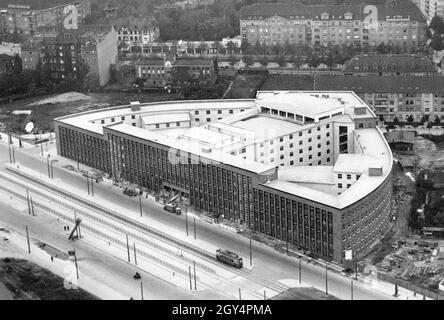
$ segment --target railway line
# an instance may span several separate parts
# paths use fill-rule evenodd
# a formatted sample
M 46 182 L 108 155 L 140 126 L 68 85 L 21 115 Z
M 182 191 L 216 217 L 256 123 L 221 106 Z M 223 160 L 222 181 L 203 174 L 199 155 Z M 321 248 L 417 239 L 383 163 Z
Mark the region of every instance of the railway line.
M 168 254 L 177 258 L 177 253 L 166 246 L 173 246 L 179 248 L 184 251 L 187 255 L 182 256 L 180 260 L 188 264 L 192 263 L 193 259 L 189 255 L 198 257 L 202 262 L 196 263 L 196 267 L 200 268 L 200 272 L 204 272 L 213 277 L 218 277 L 216 270 L 203 262 L 209 263 L 232 273 L 278 293 L 290 288 L 283 284 L 269 280 L 254 272 L 254 270 L 236 269 L 217 262 L 214 254 L 191 245 L 137 221 L 127 217 L 119 213 L 91 202 L 69 192 L 58 188 L 46 182 L 22 172 L 8 168 L 8 172 L 13 174 L 0 173 L 2 178 L 16 185 L 24 190 L 28 189 L 39 196 L 47 199 L 71 212 L 76 211 L 79 217 L 88 219 L 93 222 L 109 229 L 109 231 L 104 232 L 95 228 L 89 227 L 89 231 L 94 233 L 98 236 L 103 239 L 111 240 L 122 247 L 126 247 L 126 243 L 121 240 L 110 235 L 111 232 L 117 232 L 123 235 L 126 233 L 133 239 L 145 245 L 160 251 L 164 254 Z M 50 213 L 63 219 L 74 222 L 74 215 L 66 216 L 40 203 L 39 206 Z M 138 253 L 146 258 L 158 263 L 156 257 L 144 251 L 139 249 Z M 175 266 L 166 266 L 185 276 L 188 272 Z M 26 196 L 20 194 L 19 192 L 15 192 L 15 196 L 20 198 L 26 202 Z M 12 193 L 10 189 L 0 186 L 6 192 Z M 164 243 L 167 245 L 160 245 L 159 241 Z M 84 224 L 81 228 L 88 229 Z M 150 237 L 156 241 L 149 240 Z M 110 223 L 111 219 L 114 223 Z M 228 279 L 220 279 L 225 281 Z

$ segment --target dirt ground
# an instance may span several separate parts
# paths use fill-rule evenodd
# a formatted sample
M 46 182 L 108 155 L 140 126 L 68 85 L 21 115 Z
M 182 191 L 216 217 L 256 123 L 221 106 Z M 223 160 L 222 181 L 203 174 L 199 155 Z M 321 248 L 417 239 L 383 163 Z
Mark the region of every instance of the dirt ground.
M 273 300 L 341 300 L 331 295 L 327 295 L 323 292 L 314 288 L 292 288 L 275 296 L 270 299 Z
M 14 133 L 20 134 L 24 133 L 24 129 L 27 122 L 32 121 L 34 124 L 34 133 L 43 133 L 53 131 L 53 119 L 59 117 L 70 114 L 86 111 L 121 105 L 128 104 L 132 101 L 147 102 L 174 100 L 180 99 L 180 97 L 174 94 L 162 93 L 136 93 L 111 92 L 107 93 L 92 93 L 85 95 L 78 93 L 71 93 L 55 96 L 56 95 L 43 96 L 19 100 L 9 104 L 4 105 L 0 105 L 0 131 L 10 131 Z M 33 111 L 31 115 L 13 115 L 12 112 L 16 110 L 29 110 Z
M 258 75 L 243 75 L 237 77 L 234 82 L 229 92 L 226 94 L 225 99 L 253 98 L 255 95 L 255 88 L 259 88 L 260 85 L 264 79 L 264 76 Z
M 41 267 L 29 261 L 17 259 L 4 258 L 0 260 L 0 281 L 10 293 L 14 300 L 98 300 L 98 298 L 81 289 L 73 289 L 67 290 L 64 286 L 64 280 L 60 277 Z

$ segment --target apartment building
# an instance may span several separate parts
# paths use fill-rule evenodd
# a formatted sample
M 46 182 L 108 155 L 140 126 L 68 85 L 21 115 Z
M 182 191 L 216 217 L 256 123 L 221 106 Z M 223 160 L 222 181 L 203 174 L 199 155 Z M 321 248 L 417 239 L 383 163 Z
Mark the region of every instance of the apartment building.
M 173 77 L 175 72 L 183 72 L 189 75 L 190 79 L 195 79 L 202 83 L 214 83 L 217 78 L 215 62 L 215 58 L 191 58 L 177 57 L 174 55 L 165 55 L 163 58 L 154 56 L 152 57 L 141 57 L 136 63 L 136 76 L 145 80 L 145 87 L 153 87 L 162 88 L 173 83 Z
M 399 46 L 405 48 L 416 46 L 425 42 L 426 22 L 420 11 L 413 3 L 395 1 L 382 5 L 304 5 L 299 3 L 291 4 L 259 4 L 243 7 L 240 14 L 240 22 L 241 36 L 253 45 L 258 41 L 262 44 L 271 45 L 290 43 L 291 44 L 317 46 L 342 45 L 376 46 L 382 43 Z
M 151 16 L 146 18 L 123 18 L 113 19 L 112 23 L 117 31 L 117 37 L 119 49 L 123 51 L 132 51 L 132 47 L 138 47 L 149 44 L 153 42 L 159 38 L 160 34 L 159 27 L 155 18 Z
M 430 23 L 432 19 L 435 15 L 437 15 L 444 18 L 444 0 L 414 0 L 416 1 L 412 1 L 419 9 L 426 19 L 428 24 L 429 23 Z
M 46 26 L 63 25 L 67 28 L 77 29 L 78 25 L 82 24 L 85 17 L 91 13 L 91 0 L 46 0 L 42 1 L 26 0 L 0 0 L 0 34 L 12 34 L 16 33 L 26 38 L 34 36 L 37 31 L 39 26 Z
M 370 75 L 393 76 L 399 75 L 408 76 L 430 76 L 439 74 L 436 65 L 428 58 L 420 55 L 406 54 L 362 54 L 354 57 L 345 63 L 343 69 L 343 73 L 346 75 L 353 75 L 366 76 Z
M 378 120 L 393 121 L 396 116 L 400 121 L 407 122 L 411 115 L 415 122 L 420 122 L 423 118 L 433 120 L 437 117 L 444 121 L 444 78 L 443 76 L 435 76 L 383 77 L 374 75 L 363 77 L 337 76 L 319 76 L 316 80 L 316 88 L 324 90 L 350 90 L 355 92 L 375 113 L 380 118 Z

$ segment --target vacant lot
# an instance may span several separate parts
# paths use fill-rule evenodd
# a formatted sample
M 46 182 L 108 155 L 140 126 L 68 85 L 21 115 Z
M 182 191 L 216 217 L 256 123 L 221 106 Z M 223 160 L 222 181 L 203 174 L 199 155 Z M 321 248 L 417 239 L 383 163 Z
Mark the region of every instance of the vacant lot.
M 274 75 L 270 75 L 267 79 L 262 86 L 260 90 L 313 90 L 313 85 L 314 83 L 313 76 L 302 75 L 300 76 L 290 76 Z
M 81 289 L 65 289 L 64 284 L 64 279 L 29 261 L 17 259 L 3 258 L 0 262 L 0 281 L 9 292 L 13 299 L 18 300 L 98 300 L 98 298 Z
M 237 77 L 234 81 L 232 85 L 230 90 L 225 97 L 225 99 L 253 98 L 254 98 L 256 94 L 256 90 L 259 90 L 263 82 L 266 78 L 266 76 L 258 75 L 243 75 Z
M 43 96 L 20 100 L 6 105 L 0 105 L 0 130 L 5 131 L 11 131 L 18 134 L 24 133 L 25 124 L 30 121 L 34 122 L 34 133 L 41 133 L 53 131 L 53 119 L 62 116 L 79 112 L 126 104 L 128 104 L 132 101 L 149 102 L 163 101 L 180 99 L 178 95 L 163 93 L 133 93 L 112 92 L 108 93 L 91 93 L 82 100 L 69 101 L 69 99 L 61 99 L 56 95 Z M 13 115 L 12 112 L 16 110 L 31 110 L 33 114 L 27 115 Z

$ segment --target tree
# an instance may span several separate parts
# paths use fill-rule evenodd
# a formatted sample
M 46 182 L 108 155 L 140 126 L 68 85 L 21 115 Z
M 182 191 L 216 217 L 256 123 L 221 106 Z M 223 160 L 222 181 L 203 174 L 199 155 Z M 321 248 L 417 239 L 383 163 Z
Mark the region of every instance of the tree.
M 287 63 L 287 62 L 284 56 L 283 55 L 279 55 L 276 60 L 276 61 L 279 65 L 281 67 L 285 67 Z
M 411 123 L 415 120 L 414 119 L 413 115 L 409 115 L 407 118 L 407 122 Z
M 308 62 L 310 66 L 311 67 L 315 69 L 319 66 L 320 62 L 320 59 L 318 55 L 314 53 L 314 54 L 311 55 L 309 60 Z
M 239 61 L 239 59 L 232 55 L 231 54 L 228 58 L 228 60 L 231 66 L 234 66 L 235 63 Z
M 393 121 L 394 125 L 399 125 L 399 120 L 397 116 L 395 116 Z
M 231 55 L 232 54 L 234 53 L 236 47 L 235 43 L 234 43 L 231 41 L 229 41 L 226 46 L 227 48 L 227 53 Z
M 249 42 L 245 39 L 242 39 L 242 40 L 240 48 L 242 52 L 243 53 L 245 54 L 250 46 Z
M 439 117 L 440 116 L 435 116 L 434 123 L 434 124 L 438 126 L 439 124 L 440 126 L 441 120 Z
M 433 123 L 429 121 L 427 124 L 427 128 L 430 129 L 433 127 Z
M 245 63 L 246 67 L 247 67 L 253 64 L 254 63 L 253 59 L 249 56 L 248 55 L 244 55 L 242 58 L 242 61 Z
M 267 66 L 269 61 L 268 57 L 264 55 L 265 56 L 263 56 L 259 58 L 259 62 L 264 66 L 266 67 Z

